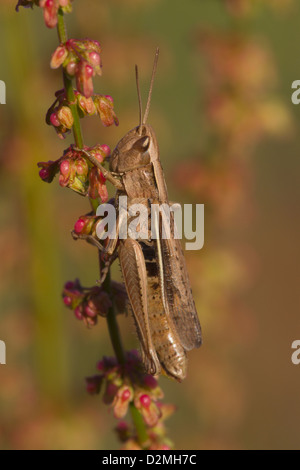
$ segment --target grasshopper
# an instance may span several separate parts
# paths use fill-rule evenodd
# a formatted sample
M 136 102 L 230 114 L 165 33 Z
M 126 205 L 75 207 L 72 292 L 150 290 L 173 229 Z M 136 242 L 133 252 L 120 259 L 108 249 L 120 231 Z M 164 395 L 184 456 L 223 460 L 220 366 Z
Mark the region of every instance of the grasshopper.
M 116 225 L 117 237 L 109 241 L 104 250 L 113 261 L 118 256 L 138 335 L 141 346 L 143 361 L 147 373 L 155 375 L 163 372 L 181 382 L 187 375 L 187 351 L 200 347 L 202 343 L 201 329 L 193 298 L 187 269 L 180 241 L 174 235 L 174 228 L 169 239 L 163 239 L 161 215 L 157 217 L 158 236 L 154 239 L 137 240 L 130 238 L 118 240 L 118 236 L 121 222 L 118 215 Z M 169 204 L 167 189 L 159 154 L 159 149 L 154 129 L 147 123 L 159 53 L 157 48 L 153 69 L 151 82 L 145 114 L 142 118 L 142 103 L 139 85 L 138 70 L 136 66 L 136 78 L 139 101 L 140 119 L 139 125 L 127 133 L 119 142 L 113 152 L 110 161 L 110 171 L 104 169 L 95 158 L 83 151 L 93 164 L 100 168 L 104 175 L 117 189 L 115 201 L 119 200 L 120 196 L 127 196 L 129 208 L 133 203 L 154 204 Z M 173 213 L 171 217 L 174 225 Z

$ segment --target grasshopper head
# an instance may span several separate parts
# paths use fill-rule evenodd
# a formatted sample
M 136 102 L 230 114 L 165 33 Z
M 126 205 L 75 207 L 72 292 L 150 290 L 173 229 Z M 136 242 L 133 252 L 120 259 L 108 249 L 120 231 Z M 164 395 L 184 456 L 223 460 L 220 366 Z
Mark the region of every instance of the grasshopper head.
M 155 134 L 151 126 L 144 124 L 142 126 L 138 126 L 127 133 L 118 143 L 112 154 L 110 162 L 110 170 L 117 173 L 123 173 L 137 168 L 141 168 L 147 166 L 157 158 L 158 152 L 158 146 Z
M 159 158 L 158 146 L 155 134 L 151 126 L 146 124 L 148 118 L 154 81 L 159 55 L 159 50 L 157 48 L 154 63 L 150 87 L 145 114 L 142 117 L 142 102 L 140 93 L 138 73 L 138 69 L 136 65 L 136 80 L 139 100 L 140 122 L 138 126 L 130 131 L 120 140 L 112 154 L 110 162 L 110 170 L 116 173 L 122 173 L 139 168 L 145 167 Z

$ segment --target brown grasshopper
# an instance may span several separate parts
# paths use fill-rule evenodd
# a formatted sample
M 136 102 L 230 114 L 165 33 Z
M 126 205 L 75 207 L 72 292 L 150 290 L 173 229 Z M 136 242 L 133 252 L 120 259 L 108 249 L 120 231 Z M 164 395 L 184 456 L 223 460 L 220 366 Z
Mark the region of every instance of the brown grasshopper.
M 200 347 L 202 341 L 201 330 L 191 290 L 190 282 L 180 241 L 174 237 L 174 228 L 169 239 L 161 237 L 163 221 L 159 215 L 157 222 L 159 236 L 155 239 L 138 240 L 130 238 L 118 241 L 120 217 L 117 218 L 117 237 L 109 241 L 104 251 L 114 260 L 118 255 L 141 346 L 144 365 L 147 372 L 153 375 L 159 374 L 162 370 L 168 375 L 180 381 L 186 377 L 187 367 L 187 351 Z M 137 66 L 136 75 L 140 113 L 140 122 L 138 126 L 127 133 L 119 142 L 113 152 L 110 161 L 110 171 L 104 169 L 95 158 L 85 152 L 87 157 L 102 171 L 104 175 L 117 189 L 116 201 L 122 196 L 127 196 L 129 208 L 133 203 L 154 204 L 169 204 L 167 190 L 159 155 L 159 149 L 154 130 L 147 123 L 155 75 L 157 67 L 159 51 L 157 49 L 146 110 L 143 118 Z

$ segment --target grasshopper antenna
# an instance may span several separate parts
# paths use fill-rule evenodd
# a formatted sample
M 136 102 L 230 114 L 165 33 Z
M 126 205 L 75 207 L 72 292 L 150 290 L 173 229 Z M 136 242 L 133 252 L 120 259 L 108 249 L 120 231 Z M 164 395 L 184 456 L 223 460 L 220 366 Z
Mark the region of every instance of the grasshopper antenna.
M 142 124 L 146 124 L 148 118 L 150 107 L 153 89 L 154 81 L 157 69 L 158 62 L 159 56 L 159 48 L 157 48 L 156 51 L 153 68 L 151 82 L 150 87 L 147 104 L 145 113 Z
M 142 102 L 140 89 L 139 80 L 139 76 L 138 67 L 136 64 L 135 68 L 136 78 L 136 83 L 138 96 L 139 110 L 139 132 L 141 135 L 142 123 L 143 125 L 142 110 Z

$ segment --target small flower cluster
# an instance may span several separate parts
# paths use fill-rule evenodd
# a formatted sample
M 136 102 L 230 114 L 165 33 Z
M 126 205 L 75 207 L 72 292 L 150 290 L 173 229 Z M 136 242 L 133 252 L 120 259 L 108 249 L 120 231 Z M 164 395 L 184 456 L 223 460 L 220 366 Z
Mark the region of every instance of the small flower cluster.
M 91 395 L 99 394 L 103 388 L 103 402 L 112 408 L 115 418 L 121 420 L 116 427 L 116 431 L 125 449 L 137 450 L 142 448 L 133 429 L 123 420 L 127 414 L 130 405 L 132 404 L 140 411 L 148 430 L 149 441 L 147 444 L 148 449 L 155 450 L 163 450 L 171 449 L 172 444 L 166 437 L 165 428 L 163 423 L 175 410 L 174 406 L 164 404 L 159 400 L 163 399 L 163 393 L 154 377 L 145 373 L 143 365 L 137 351 L 133 350 L 126 354 L 126 361 L 124 365 L 120 365 L 115 357 L 104 357 L 102 361 L 98 364 L 97 368 L 100 373 L 92 377 L 86 378 L 87 390 Z
M 98 41 L 88 39 L 80 40 L 70 39 L 64 44 L 60 44 L 56 49 L 52 56 L 51 63 L 51 68 L 56 69 L 62 66 L 70 78 L 76 78 L 77 90 L 87 98 L 91 97 L 93 94 L 93 77 L 102 75 L 101 52 L 101 47 Z
M 77 319 L 84 322 L 89 327 L 97 325 L 98 317 L 106 317 L 110 308 L 112 305 L 110 298 L 101 286 L 95 286 L 91 288 L 87 288 L 83 287 L 77 278 L 74 282 L 70 281 L 65 284 L 62 296 L 64 304 L 72 311 Z M 124 285 L 114 281 L 112 281 L 111 289 L 114 299 L 117 312 L 121 314 L 125 312 L 128 299 Z
M 93 94 L 93 78 L 97 75 L 101 75 L 101 48 L 99 42 L 90 39 L 80 40 L 70 39 L 64 44 L 59 45 L 51 58 L 51 67 L 55 69 L 63 66 L 65 74 L 71 78 L 76 78 L 77 89 L 71 90 L 73 98 L 71 103 L 68 98 L 69 94 L 66 89 L 58 90 L 55 95 L 56 99 L 48 110 L 46 117 L 47 124 L 53 126 L 59 137 L 64 138 L 72 129 L 74 125 L 74 106 L 77 107 L 78 116 L 81 118 L 98 114 L 104 126 L 118 125 L 119 122 L 115 113 L 113 99 L 110 95 Z M 87 160 L 83 153 L 76 150 L 72 145 L 64 153 L 63 157 L 54 162 L 41 162 L 37 165 L 41 168 L 40 175 L 43 181 L 52 182 L 55 175 L 59 173 L 59 182 L 61 186 L 70 188 L 75 191 L 92 199 L 101 198 L 102 202 L 107 202 L 108 194 L 106 186 L 106 181 L 101 171 Z M 90 153 L 101 163 L 111 154 L 108 145 L 97 145 L 90 148 L 85 146 L 84 149 Z
M 27 8 L 29 7 L 33 8 L 34 5 L 38 6 L 43 8 L 44 18 L 45 23 L 48 28 L 52 28 L 56 27 L 58 20 L 58 12 L 61 7 L 64 13 L 68 13 L 72 11 L 72 0 L 19 0 L 15 10 L 18 11 L 20 6 Z
M 96 114 L 100 117 L 102 124 L 106 127 L 113 125 L 113 124 L 118 125 L 119 123 L 118 119 L 114 111 L 114 105 L 113 98 L 109 95 L 104 95 L 96 94 L 91 97 L 87 98 L 76 90 L 74 90 L 75 97 L 79 115 L 82 118 L 86 116 L 92 116 Z M 46 123 L 54 128 L 60 138 L 64 139 L 66 135 L 71 132 L 74 122 L 73 114 L 66 96 L 65 90 L 60 90 L 55 93 L 56 99 L 48 110 L 46 117 Z
M 84 196 L 88 196 L 93 199 L 100 197 L 103 203 L 108 200 L 108 193 L 106 185 L 106 180 L 101 171 L 90 163 L 81 151 L 79 151 L 71 145 L 57 161 L 38 162 L 38 167 L 41 168 L 39 174 L 42 180 L 46 182 L 51 183 L 56 175 L 59 173 L 59 184 L 63 187 L 67 187 Z M 98 145 L 94 147 L 86 147 L 83 149 L 87 151 L 101 163 L 110 155 L 110 148 L 106 145 Z

